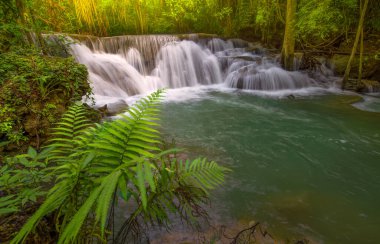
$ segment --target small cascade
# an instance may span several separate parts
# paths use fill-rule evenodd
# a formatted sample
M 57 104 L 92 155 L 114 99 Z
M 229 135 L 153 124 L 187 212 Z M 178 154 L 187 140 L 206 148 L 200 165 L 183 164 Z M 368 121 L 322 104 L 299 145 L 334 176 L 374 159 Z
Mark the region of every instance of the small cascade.
M 133 48 L 129 48 L 129 49 L 125 56 L 124 56 L 128 63 L 130 64 L 138 71 L 142 74 L 147 74 L 146 70 L 145 69 L 143 58 L 140 53 L 137 49 L 132 47 Z
M 208 49 L 209 49 L 214 53 L 226 50 L 233 49 L 234 47 L 232 41 L 225 41 L 221 39 L 217 38 L 212 38 L 207 44 Z
M 93 89 L 95 95 L 118 97 L 126 97 L 138 94 L 142 94 L 151 91 L 162 88 L 162 84 L 157 77 L 142 76 L 132 65 L 127 62 L 127 60 L 120 55 L 114 54 L 94 53 L 86 46 L 79 44 L 73 44 L 71 47 L 73 53 L 77 60 L 88 68 L 89 72 L 89 77 L 91 81 Z
M 288 89 L 295 89 L 309 87 L 315 85 L 315 81 L 306 75 L 299 72 L 290 72 L 286 71 L 281 68 L 274 66 L 269 67 L 264 65 L 250 64 L 244 65 L 242 61 L 242 67 L 230 73 L 229 74 L 226 79 L 226 84 L 231 87 L 236 88 L 242 89 L 257 90 L 264 90 L 268 91 Z
M 297 71 L 291 72 L 285 70 L 280 67 L 277 61 L 277 57 L 266 56 L 264 51 L 259 48 L 255 48 L 254 51 L 247 52 L 245 48 L 235 48 L 233 49 L 217 53 L 218 58 L 221 60 L 222 66 L 227 67 L 225 83 L 229 87 L 241 89 L 258 90 L 272 91 L 276 90 L 293 89 L 303 88 L 313 86 L 317 86 L 317 82 L 306 74 Z M 239 43 L 238 46 L 244 46 L 246 43 Z
M 217 58 L 207 49 L 203 50 L 199 45 L 191 41 L 181 41 L 183 42 L 172 43 L 163 47 L 158 54 L 156 60 L 156 68 L 153 72 L 153 74 L 161 78 L 167 87 L 174 88 L 201 85 L 208 85 L 222 82 L 223 81 Z
M 89 38 L 84 42 L 90 49 L 94 51 L 107 53 L 118 54 L 122 54 L 126 57 L 131 47 L 137 49 L 142 56 L 146 63 L 146 67 L 151 71 L 154 67 L 154 61 L 157 53 L 165 44 L 179 40 L 178 37 L 170 35 L 124 35 L 126 36 L 107 37 L 93 38 Z

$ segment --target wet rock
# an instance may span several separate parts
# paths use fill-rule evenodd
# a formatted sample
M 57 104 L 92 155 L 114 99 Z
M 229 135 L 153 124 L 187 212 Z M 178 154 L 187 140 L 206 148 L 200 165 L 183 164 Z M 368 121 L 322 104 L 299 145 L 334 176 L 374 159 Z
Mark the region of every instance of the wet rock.
M 370 93 L 373 92 L 380 92 L 380 82 L 375 80 L 361 80 L 361 81 L 357 86 L 356 90 L 360 92 Z
M 375 80 L 372 80 L 362 79 L 359 83 L 357 79 L 348 79 L 347 83 L 345 85 L 345 89 L 347 90 L 364 93 L 379 92 L 380 92 L 380 82 Z
M 108 116 L 113 116 L 118 114 L 124 111 L 128 108 L 128 104 L 123 100 L 121 99 L 117 99 L 119 100 L 111 101 L 110 101 L 104 104 L 101 104 L 95 105 L 95 109 L 96 109 L 101 112 L 100 113 L 105 115 Z
M 380 60 L 377 60 L 374 55 L 365 55 L 367 56 L 363 56 L 363 69 L 362 76 L 363 78 L 372 79 L 379 74 L 380 70 Z M 348 61 L 350 57 L 349 55 L 345 55 L 335 54 L 330 60 L 331 65 L 334 69 L 335 74 L 340 75 L 340 76 L 344 75 Z M 353 60 L 351 68 L 350 77 L 354 78 L 358 78 L 359 64 L 359 56 L 355 56 L 354 60 Z

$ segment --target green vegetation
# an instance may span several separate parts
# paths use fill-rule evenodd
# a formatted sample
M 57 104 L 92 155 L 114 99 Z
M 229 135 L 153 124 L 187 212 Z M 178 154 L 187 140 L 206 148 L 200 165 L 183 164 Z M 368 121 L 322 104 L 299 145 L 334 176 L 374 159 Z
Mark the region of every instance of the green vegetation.
M 206 201 L 209 190 L 222 183 L 227 169 L 205 159 L 199 158 L 192 161 L 179 161 L 175 156 L 179 150 L 163 147 L 156 123 L 162 91 L 157 91 L 128 110 L 128 115 L 122 115 L 121 119 L 94 125 L 88 120 L 85 108 L 81 105 L 72 106 L 57 125 L 49 145 L 40 153 L 30 148 L 27 154 L 16 156 L 7 160 L 7 164 L 1 169 L 0 192 L 6 193 L 0 200 L 0 216 L 21 210 L 30 203 L 43 202 L 10 243 L 17 243 L 27 240 L 28 236 L 39 224 L 44 217 L 51 216 L 56 227 L 58 243 L 86 242 L 92 240 L 115 240 L 125 235 L 132 235 L 131 227 L 144 223 L 168 225 L 170 212 L 178 215 L 191 223 L 197 214 L 203 214 L 201 204 Z M 112 224 L 114 209 L 119 201 L 134 202 L 134 207 L 128 210 L 129 216 L 120 230 L 116 233 L 117 229 Z
M 13 51 L 0 54 L 0 138 L 4 141 L 9 142 L 8 149 L 19 148 L 30 144 L 37 148 L 46 140 L 46 136 L 51 125 L 57 121 L 65 111 L 68 105 L 74 101 L 80 100 L 82 96 L 90 94 L 91 90 L 87 81 L 87 71 L 85 66 L 78 64 L 71 58 L 48 57 L 40 55 L 36 50 L 30 49 L 20 49 Z
M 61 0 L 57 1 L 47 0 L 2 0 L 3 10 L 2 14 L 8 23 L 2 27 L 2 32 L 17 36 L 20 32 L 35 29 L 44 32 L 48 31 L 109 36 L 128 34 L 171 33 L 205 32 L 228 36 L 242 36 L 253 37 L 263 41 L 273 41 L 281 39 L 284 30 L 286 14 L 286 0 L 191 0 L 121 0 L 117 1 L 105 0 Z M 359 0 L 302 0 L 298 2 L 296 23 L 297 40 L 302 41 L 304 45 L 313 46 L 319 44 L 327 44 L 332 41 L 343 36 L 349 37 L 350 33 L 355 30 L 359 19 Z M 380 5 L 378 1 L 370 1 L 364 26 L 370 31 L 380 31 L 379 17 Z M 20 26 L 16 27 L 10 23 L 18 18 Z

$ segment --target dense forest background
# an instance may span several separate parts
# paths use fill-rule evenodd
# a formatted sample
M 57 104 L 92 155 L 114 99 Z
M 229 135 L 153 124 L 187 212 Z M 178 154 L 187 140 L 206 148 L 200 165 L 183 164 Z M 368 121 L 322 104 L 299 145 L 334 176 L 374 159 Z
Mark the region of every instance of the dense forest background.
M 111 36 L 127 34 L 187 33 L 202 32 L 212 33 L 229 37 L 237 37 L 269 43 L 277 46 L 281 44 L 285 25 L 286 13 L 286 0 L 124 0 L 17 0 L 13 1 L 1 0 L 0 16 L 2 21 L 0 32 L 3 49 L 15 42 L 23 40 L 19 38 L 24 31 L 35 30 L 42 32 L 57 32 L 83 34 L 88 34 L 98 36 Z M 306 47 L 327 45 L 337 40 L 348 39 L 350 35 L 355 33 L 360 15 L 360 0 L 298 0 L 297 4 L 296 17 L 296 41 Z M 377 33 L 380 29 L 380 1 L 370 0 L 365 17 L 365 33 Z

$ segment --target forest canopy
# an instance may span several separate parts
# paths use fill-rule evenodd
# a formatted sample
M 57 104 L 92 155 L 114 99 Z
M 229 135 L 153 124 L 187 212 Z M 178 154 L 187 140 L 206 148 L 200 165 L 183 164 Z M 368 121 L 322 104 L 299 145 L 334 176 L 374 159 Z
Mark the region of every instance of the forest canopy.
M 89 34 L 97 36 L 111 36 L 129 34 L 188 33 L 201 32 L 218 34 L 229 37 L 243 37 L 256 38 L 265 42 L 281 39 L 285 23 L 286 0 L 10 0 L 1 0 L 1 37 L 2 41 L 18 35 L 23 30 L 37 29 L 42 32 L 57 32 L 83 34 Z M 360 4 L 360 0 L 299 0 L 297 6 L 297 16 L 296 21 L 297 39 L 305 43 L 317 44 L 331 41 L 342 36 L 346 37 L 353 32 L 357 26 Z M 380 26 L 379 12 L 380 8 L 380 1 L 371 0 L 369 4 L 365 25 L 366 31 L 380 31 Z

